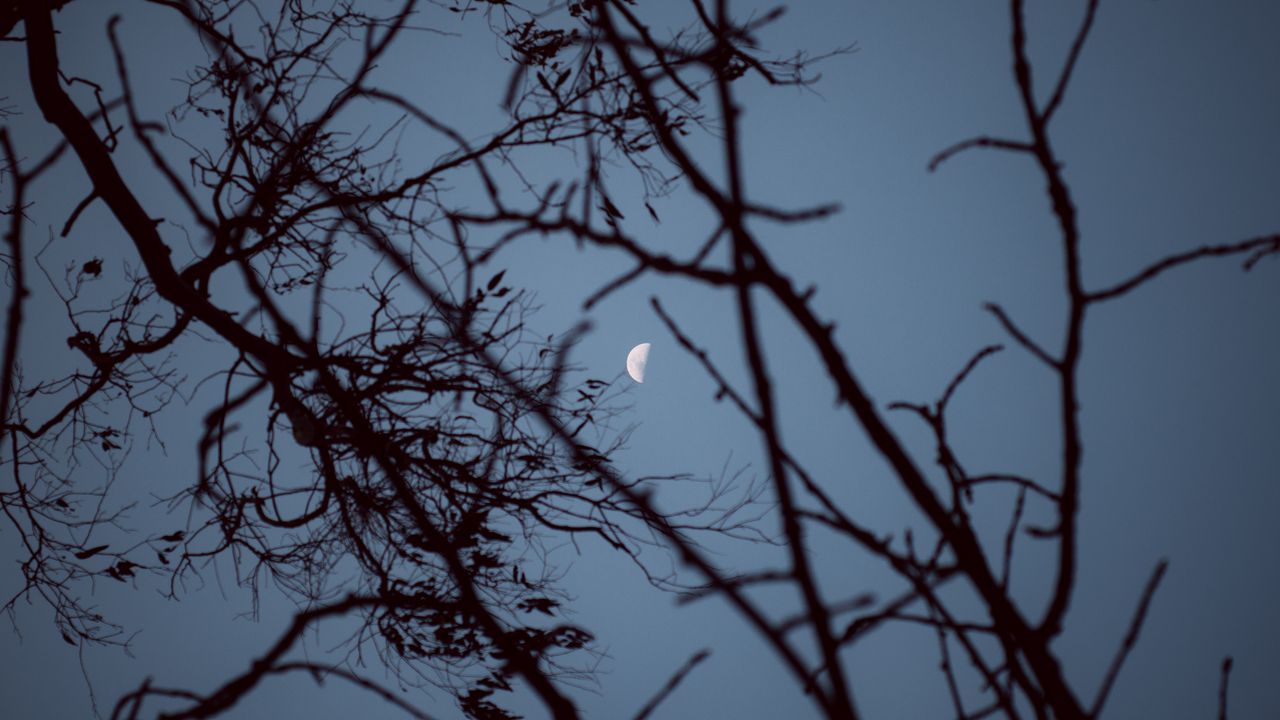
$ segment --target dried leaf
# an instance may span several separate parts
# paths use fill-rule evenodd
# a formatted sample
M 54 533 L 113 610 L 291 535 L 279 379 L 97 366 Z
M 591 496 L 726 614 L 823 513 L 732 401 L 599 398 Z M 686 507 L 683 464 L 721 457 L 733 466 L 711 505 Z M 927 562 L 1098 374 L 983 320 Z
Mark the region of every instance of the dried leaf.
M 82 550 L 83 551 L 75 552 L 74 557 L 81 560 L 87 559 L 107 549 L 110 546 L 105 544 Z

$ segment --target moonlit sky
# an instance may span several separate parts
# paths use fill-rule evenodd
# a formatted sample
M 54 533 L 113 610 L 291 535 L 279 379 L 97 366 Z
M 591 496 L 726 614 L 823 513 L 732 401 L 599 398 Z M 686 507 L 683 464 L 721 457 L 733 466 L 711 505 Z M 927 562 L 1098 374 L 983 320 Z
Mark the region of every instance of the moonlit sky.
M 798 286 L 817 285 L 814 308 L 830 320 L 852 366 L 881 408 L 895 400 L 932 401 L 975 350 L 1007 339 L 981 305 L 998 301 L 1034 336 L 1055 348 L 1065 315 L 1056 231 L 1038 171 L 1027 157 L 979 151 L 956 157 L 934 174 L 925 167 L 934 153 L 973 134 L 1024 135 L 1009 55 L 1007 2 L 853 0 L 796 3 L 761 38 L 778 55 L 856 45 L 857 52 L 827 60 L 812 91 L 740 81 L 747 192 L 753 200 L 794 208 L 835 201 L 843 210 L 833 219 L 802 226 L 758 226 L 764 247 Z M 1155 562 L 1168 557 L 1171 566 L 1109 704 L 1107 717 L 1213 718 L 1221 658 L 1235 656 L 1230 699 L 1233 718 L 1280 717 L 1273 672 L 1280 666 L 1280 372 L 1280 258 L 1272 256 L 1244 274 L 1238 260 L 1211 261 L 1172 272 L 1126 298 L 1090 310 L 1081 373 L 1084 473 L 1079 580 L 1058 652 L 1083 698 L 1091 699 Z M 1086 285 L 1109 286 L 1168 253 L 1280 231 L 1280 7 L 1274 0 L 1109 0 L 1103 6 L 1052 134 L 1081 216 Z M 676 473 L 761 479 L 766 467 L 757 438 L 648 307 L 654 296 L 740 387 L 748 386 L 731 295 L 673 279 L 644 278 L 584 314 L 581 300 L 630 266 L 623 257 L 551 236 L 515 245 L 495 260 L 510 282 L 536 291 L 541 309 L 531 322 L 544 333 L 563 332 L 585 317 L 593 327 L 572 356 L 590 374 L 630 385 L 619 427 L 634 426 L 628 448 L 614 461 L 628 475 Z M 815 712 L 762 642 L 718 600 L 682 605 L 649 587 L 635 567 L 588 541 L 557 550 L 578 622 L 596 634 L 605 650 L 599 682 L 574 696 L 588 718 L 629 717 L 699 648 L 713 652 L 657 713 L 662 719 L 811 717 Z M 97 585 L 99 609 L 138 633 L 131 657 L 108 647 L 78 651 L 62 643 L 43 606 L 19 606 L 16 633 L 0 633 L 0 716 L 18 718 L 89 716 L 84 666 L 103 710 L 143 680 L 207 691 L 244 669 L 278 634 L 293 608 L 264 595 L 259 622 L 248 620 L 249 598 L 212 572 L 178 604 L 162 601 L 152 580 Z M 775 307 L 762 303 L 762 323 L 787 446 L 847 509 L 882 533 L 898 532 L 917 519 L 859 430 L 831 406 L 834 394 L 816 358 Z M 983 365 L 956 396 L 949 426 L 968 467 L 1055 478 L 1058 457 L 1053 378 L 1012 346 Z M 114 84 L 104 21 L 117 10 L 132 72 L 155 117 L 182 98 L 175 76 L 202 56 L 171 13 L 135 2 L 73 2 L 57 17 L 64 70 Z M 440 116 L 479 135 L 497 126 L 506 71 L 493 41 L 441 11 L 425 22 L 461 36 L 418 35 L 379 70 L 382 83 L 440 99 Z M 931 630 L 879 630 L 847 654 L 858 708 L 868 718 L 951 716 Z M 162 441 L 138 439 L 116 489 L 142 499 L 141 515 L 155 517 L 148 493 L 167 494 L 195 479 L 194 431 L 213 397 L 207 389 L 171 406 Z M 649 247 L 687 256 L 712 230 L 710 215 L 683 186 L 654 203 L 662 223 L 649 219 L 625 167 L 609 171 L 626 228 Z M 296 677 L 267 681 L 226 717 L 401 717 L 370 695 Z M 814 532 L 811 553 L 828 597 L 895 592 L 884 571 L 837 538 Z M 1042 92 L 1064 56 L 1084 2 L 1040 0 L 1029 3 L 1030 52 Z M 2 43 L 0 95 L 23 113 L 6 121 L 27 157 L 39 157 L 52 140 L 27 92 L 21 44 Z M 44 292 L 35 295 L 22 338 L 28 366 L 68 367 L 66 312 Z M 78 222 L 101 230 L 52 247 L 52 267 L 100 254 L 117 274 L 133 251 L 100 203 Z M 65 160 L 34 191 L 46 222 L 59 223 L 89 189 L 79 166 Z M 1018 596 L 1036 609 L 1047 595 L 1049 555 L 1025 540 L 1013 573 Z M 174 202 L 135 149 L 123 146 L 117 159 L 154 215 Z M 766 546 L 716 543 L 717 561 L 726 567 L 759 568 L 779 556 Z M 0 590 L 6 599 L 19 587 L 19 540 L 7 525 L 0 532 Z M 934 457 L 924 428 L 908 417 L 889 417 L 925 467 Z M 673 1 L 643 7 L 658 36 L 687 22 Z M 194 341 L 184 346 L 182 370 L 194 381 L 219 366 Z M 643 386 L 625 378 L 626 351 L 644 341 L 653 345 Z M 341 623 L 308 638 L 307 651 L 318 657 L 346 638 Z M 995 494 L 980 513 L 994 533 L 1003 533 L 1009 498 Z M 414 145 L 411 134 L 399 152 L 407 169 L 436 157 L 441 149 Z M 660 489 L 659 504 L 697 501 L 703 485 Z M 458 716 L 446 695 L 412 696 L 433 716 Z M 530 170 L 538 178 L 576 171 L 567 155 Z M 719 167 L 713 143 L 693 148 L 708 167 Z M 646 561 L 660 569 L 670 562 L 656 551 Z M 761 594 L 787 609 L 793 598 Z

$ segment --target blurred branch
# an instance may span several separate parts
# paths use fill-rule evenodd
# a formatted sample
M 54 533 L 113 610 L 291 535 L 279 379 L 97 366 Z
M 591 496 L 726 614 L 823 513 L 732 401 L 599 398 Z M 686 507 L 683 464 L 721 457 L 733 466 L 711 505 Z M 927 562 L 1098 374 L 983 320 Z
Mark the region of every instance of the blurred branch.
M 657 708 L 679 685 L 692 671 L 698 665 L 707 659 L 712 654 L 710 650 L 705 648 L 698 651 L 686 661 L 684 665 L 676 671 L 659 692 L 647 702 L 635 716 L 633 720 L 646 720 Z
M 22 228 L 24 221 L 26 179 L 22 173 L 7 128 L 0 128 L 0 149 L 4 154 L 4 166 L 0 168 L 0 177 L 7 175 L 11 178 L 12 190 L 12 200 L 7 209 L 0 213 L 9 216 L 9 226 L 4 234 L 9 254 L 9 271 L 12 277 L 12 293 L 7 314 L 3 358 L 0 362 L 0 421 L 9 422 L 20 335 L 23 318 L 23 304 L 29 293 L 25 280 Z
M 1226 656 L 1223 661 L 1221 667 L 1218 697 L 1218 720 L 1228 720 L 1227 707 L 1229 675 L 1233 667 L 1233 660 L 1231 656 Z

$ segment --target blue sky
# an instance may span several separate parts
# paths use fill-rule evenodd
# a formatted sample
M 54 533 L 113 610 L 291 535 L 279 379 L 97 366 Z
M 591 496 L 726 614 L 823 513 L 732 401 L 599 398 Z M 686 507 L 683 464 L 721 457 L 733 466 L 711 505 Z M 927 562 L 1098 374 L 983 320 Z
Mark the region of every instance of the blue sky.
M 1007 339 L 981 304 L 998 301 L 1033 335 L 1054 346 L 1065 314 L 1057 236 L 1039 174 L 1025 157 L 980 151 L 958 156 L 932 174 L 927 161 L 951 143 L 979 134 L 1025 135 L 1012 78 L 1005 2 L 797 2 L 761 39 L 778 54 L 856 45 L 856 52 L 827 60 L 812 91 L 741 81 L 747 190 L 758 201 L 786 207 L 839 202 L 842 213 L 812 225 L 758 228 L 765 249 L 799 285 L 816 284 L 815 308 L 832 321 L 851 364 L 878 403 L 932 400 L 977 348 Z M 1230 700 L 1235 718 L 1280 715 L 1270 675 L 1280 661 L 1280 533 L 1273 518 L 1280 501 L 1279 260 L 1273 256 L 1244 274 L 1235 260 L 1211 261 L 1176 271 L 1089 315 L 1081 377 L 1085 454 L 1080 579 L 1058 650 L 1071 677 L 1090 698 L 1157 560 L 1171 561 L 1141 638 L 1108 704 L 1111 717 L 1212 717 L 1221 658 L 1236 657 Z M 1280 6 L 1264 0 L 1105 2 L 1052 133 L 1080 212 L 1086 284 L 1107 286 L 1171 252 L 1278 232 L 1280 178 Z M 556 551 L 578 616 L 607 650 L 598 687 L 577 697 L 589 718 L 629 717 L 693 651 L 708 646 L 714 653 L 664 705 L 660 717 L 807 717 L 814 712 L 761 642 L 718 600 L 683 606 L 649 587 L 634 567 L 589 542 Z M 737 384 L 747 381 L 730 294 L 651 276 L 618 292 L 586 314 L 594 326 L 573 357 L 593 377 L 616 378 L 632 345 L 653 342 L 647 382 L 628 391 L 631 408 L 617 423 L 635 428 L 617 464 L 628 475 L 683 472 L 762 479 L 766 466 L 756 437 L 648 308 L 655 296 Z M 243 618 L 249 600 L 226 583 L 225 597 L 211 577 L 179 605 L 162 601 L 153 590 L 100 586 L 100 606 L 140 633 L 131 659 L 112 649 L 86 649 L 83 663 L 105 705 L 149 675 L 166 684 L 206 688 L 244 667 L 288 617 L 289 606 L 267 598 L 257 624 Z M 879 532 L 898 532 L 918 519 L 859 430 L 832 407 L 833 391 L 808 347 L 776 308 L 764 305 L 762 322 L 788 446 L 838 499 Z M 1012 346 L 983 365 L 956 397 L 950 424 L 969 467 L 1053 477 L 1058 455 L 1052 377 Z M 378 78 L 440 101 L 446 118 L 477 131 L 494 126 L 506 69 L 483 34 L 460 28 L 460 37 L 421 35 Z M 854 691 L 866 717 L 932 717 L 950 713 L 931 632 L 889 628 L 849 652 Z M 36 606 L 17 613 L 23 640 L 0 644 L 0 705 L 19 717 L 82 716 L 88 707 L 80 663 Z M 511 281 L 536 291 L 542 308 L 533 324 L 561 332 L 582 318 L 581 299 L 629 266 L 619 257 L 555 237 L 518 244 L 494 259 Z M 650 221 L 625 167 L 609 170 L 628 229 L 651 248 L 688 253 L 710 230 L 708 214 L 683 186 L 653 203 L 662 223 Z M 154 485 L 194 478 L 191 435 L 212 396 L 195 391 L 163 429 L 167 452 L 139 445 L 120 475 L 123 490 L 145 499 Z M 357 691 L 295 679 L 268 684 L 230 716 L 396 717 Z M 193 51 L 162 12 L 103 2 L 125 9 L 124 34 L 141 84 L 174 91 L 178 61 Z M 885 571 L 837 538 L 815 532 L 810 552 L 831 598 L 867 591 L 891 595 Z M 1083 2 L 1029 2 L 1031 56 L 1043 89 L 1063 59 Z M 107 57 L 102 25 L 111 8 L 80 2 L 62 12 L 63 51 L 87 72 Z M 48 303 L 24 334 L 27 363 L 65 363 L 65 314 Z M 1026 540 L 1015 571 L 1017 596 L 1036 607 L 1047 594 L 1049 556 Z M 88 187 L 76 168 L 66 163 L 40 196 L 59 220 Z M 123 239 L 101 207 L 85 215 L 102 237 L 54 246 L 53 257 L 75 259 Z M 717 544 L 718 560 L 728 567 L 758 568 L 778 556 L 760 545 Z M 28 109 L 19 47 L 0 48 L 4 94 Z M 910 417 L 893 415 L 893 427 L 927 465 L 933 454 L 923 428 Z M 33 149 L 48 143 L 32 110 L 8 124 Z M 398 158 L 409 168 L 439 154 L 409 135 Z M 650 3 L 655 33 L 686 21 L 667 4 Z M 984 508 L 994 533 L 1002 532 L 1009 499 L 995 495 Z M 547 177 L 576 171 L 571 157 L 549 157 L 532 172 Z M 162 198 L 148 167 L 128 154 L 130 177 Z M 695 500 L 703 485 L 660 489 L 659 502 Z M 344 635 L 331 626 L 307 644 L 312 653 L 333 647 Z M 0 591 L 8 593 L 20 577 L 8 562 L 0 564 Z M 0 534 L 0 557 L 13 558 L 18 542 L 7 526 Z M 422 704 L 444 718 L 454 712 L 442 693 Z M 181 360 L 184 373 L 199 379 L 206 361 Z M 717 162 L 713 143 L 693 148 L 708 164 Z M 654 568 L 670 563 L 657 551 L 645 555 Z M 771 596 L 780 612 L 795 599 Z

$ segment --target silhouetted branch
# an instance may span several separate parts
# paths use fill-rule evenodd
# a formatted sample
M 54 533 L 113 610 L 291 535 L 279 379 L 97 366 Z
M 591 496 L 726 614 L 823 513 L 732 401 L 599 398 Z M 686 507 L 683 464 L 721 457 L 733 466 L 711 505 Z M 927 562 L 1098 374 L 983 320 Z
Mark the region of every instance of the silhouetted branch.
M 1047 124 L 1063 100 L 1065 93 L 1086 40 L 1093 26 L 1100 0 L 1089 0 L 1084 17 L 1071 45 L 1068 56 L 1051 96 L 1041 113 L 1042 122 Z
M 219 714 L 236 704 L 260 682 L 265 675 L 278 670 L 278 664 L 312 623 L 329 617 L 342 615 L 357 609 L 389 604 L 387 598 L 350 596 L 340 601 L 297 613 L 288 628 L 262 656 L 252 662 L 250 669 L 229 681 L 213 692 L 203 697 L 192 707 L 175 713 L 165 713 L 159 716 L 165 720 L 185 720 L 189 718 L 208 718 Z
M 1058 560 L 1051 600 L 1038 627 L 1043 637 L 1052 638 L 1061 631 L 1062 619 L 1069 605 L 1077 571 L 1077 520 L 1082 450 L 1080 435 L 1077 390 L 1077 375 L 1082 343 L 1085 302 L 1081 278 L 1080 235 L 1076 210 L 1048 135 L 1045 116 L 1037 110 L 1031 69 L 1027 56 L 1023 0 L 1011 0 L 1011 12 L 1013 29 L 1011 38 L 1015 77 L 1025 119 L 1031 131 L 1035 157 L 1046 183 L 1052 211 L 1060 231 L 1064 259 L 1063 266 L 1069 308 L 1061 355 L 1056 362 L 1059 384 L 1059 412 L 1063 447 L 1057 528 Z M 1046 700 L 1060 717 L 1081 717 L 1085 710 L 1047 657 L 1042 661 L 1033 660 L 1031 665 L 1042 682 Z M 1019 339 L 1028 348 L 1036 347 L 1029 340 Z M 1049 356 L 1040 350 L 1037 354 L 1043 361 Z
M 1017 533 L 1025 508 L 1026 492 L 1028 485 L 1019 485 L 1018 492 L 1015 502 L 1015 506 L 1005 535 L 1001 568 L 1000 581 L 1003 588 L 1007 589 L 1010 583 L 1013 554 Z
M 1221 667 L 1218 697 L 1218 720 L 1227 720 L 1228 716 L 1227 711 L 1228 689 L 1228 685 L 1230 673 L 1233 667 L 1233 660 L 1231 656 L 1226 656 L 1223 661 Z
M 1011 320 L 1002 307 L 994 303 L 986 303 L 983 308 L 994 315 L 1008 334 L 1025 349 L 1048 366 L 1055 369 L 1060 367 L 1059 362 L 1052 357 L 1035 342 L 1031 339 Z
M 325 666 L 313 663 L 290 662 L 277 664 L 271 671 L 274 675 L 297 671 L 307 672 L 319 683 L 331 676 L 340 678 L 374 694 L 383 701 L 399 709 L 417 720 L 433 720 L 433 716 L 415 707 L 404 700 L 393 691 L 355 673 L 340 667 Z
M 649 717 L 666 698 L 671 694 L 696 666 L 705 660 L 710 656 L 711 651 L 705 648 L 698 651 L 677 670 L 658 693 L 648 701 L 634 717 L 634 720 L 644 720 Z
M 928 165 L 929 172 L 935 172 L 942 164 L 956 155 L 967 150 L 979 148 L 990 148 L 1022 153 L 1034 153 L 1034 147 L 1028 143 L 984 136 L 959 142 L 941 151 L 931 159 Z
M 592 633 L 560 621 L 567 598 L 545 553 L 546 538 L 596 537 L 681 601 L 720 596 L 767 645 L 824 718 L 858 718 L 848 666 L 870 632 L 893 623 L 933 633 L 942 680 L 958 720 L 998 715 L 1077 720 L 1098 715 L 1139 635 L 1166 564 L 1157 565 L 1093 705 L 1086 713 L 1055 648 L 1077 584 L 1083 446 L 1078 397 L 1085 313 L 1090 304 L 1121 297 L 1171 268 L 1210 256 L 1245 255 L 1244 268 L 1280 250 L 1278 235 L 1173 254 L 1108 289 L 1084 290 L 1078 213 L 1049 132 L 1095 23 L 1100 1 L 1088 0 L 1044 106 L 1037 99 L 1023 0 L 1010 0 L 1012 77 L 1028 139 L 981 135 L 948 147 L 930 159 L 929 171 L 968 149 L 998 149 L 1035 160 L 1061 249 L 1066 322 L 1053 342 L 1035 340 L 998 304 L 985 305 L 1011 339 L 1051 370 L 1061 451 L 1055 479 L 1001 472 L 970 475 L 947 411 L 960 386 L 1000 345 L 980 348 L 931 402 L 881 404 L 803 280 L 790 277 L 757 227 L 823 221 L 839 210 L 834 203 L 787 211 L 750 196 L 739 78 L 807 87 L 817 55 L 771 59 L 756 36 L 782 11 L 732 19 L 726 0 L 689 0 L 687 26 L 661 38 L 627 0 L 576 1 L 536 12 L 506 2 L 447 7 L 405 0 L 390 5 L 151 0 L 203 44 L 209 60 L 183 74 L 187 98 L 161 122 L 150 120 L 149 88 L 132 85 L 116 17 L 106 27 L 120 98 L 92 79 L 64 77 L 50 2 L 0 8 L 0 36 L 22 23 L 28 69 L 36 106 L 61 139 L 23 173 L 4 128 L 0 130 L 6 177 L 14 177 L 7 238 L 15 294 L 9 305 L 0 394 L 14 489 L 0 494 L 0 510 L 24 542 L 23 587 L 2 609 L 31 596 L 49 605 L 66 643 L 121 642 L 118 629 L 82 602 L 77 588 L 102 578 L 133 585 L 141 574 L 168 576 L 171 598 L 189 578 L 227 562 L 256 605 L 264 577 L 302 609 L 266 653 L 206 695 L 144 683 L 117 703 L 112 718 L 138 718 L 147 698 L 181 706 L 162 718 L 224 715 L 271 676 L 298 672 L 343 678 L 420 719 L 424 711 L 339 662 L 290 660 L 306 630 L 325 617 L 357 614 L 347 661 L 371 651 L 399 684 L 442 686 L 470 719 L 510 719 L 493 695 L 518 685 L 557 720 L 579 717 L 571 692 L 580 653 L 595 653 Z M 623 255 L 628 268 L 584 298 L 586 310 L 653 275 L 732 294 L 749 393 L 732 386 L 716 360 L 652 297 L 653 308 L 672 336 L 703 368 L 716 401 L 727 399 L 755 431 L 768 476 L 738 491 L 738 473 L 710 480 L 707 504 L 669 510 L 650 490 L 662 478 L 626 472 L 612 463 L 628 432 L 614 430 L 626 388 L 577 374 L 569 356 L 588 325 L 546 335 L 528 323 L 535 299 L 513 280 L 520 269 L 499 264 L 513 243 L 549 236 Z M 115 218 L 142 266 L 81 258 L 58 272 L 34 257 L 68 314 L 71 373 L 32 382 L 18 370 L 25 287 L 22 234 L 28 181 L 73 154 L 92 189 L 61 224 L 63 236 L 84 236 L 83 212 L 96 199 Z M 144 423 L 187 385 L 164 357 L 197 336 L 224 348 L 226 364 L 201 380 L 216 396 L 195 442 L 200 475 L 162 500 L 189 513 L 183 526 L 128 535 L 110 488 L 77 488 L 79 453 L 96 453 L 113 478 L 130 446 L 130 423 Z M 497 128 L 449 125 L 413 95 L 375 85 L 398 40 L 434 11 L 481 15 L 511 71 Z M 770 340 L 781 322 L 813 357 L 911 519 L 887 532 L 847 491 L 862 472 L 813 476 L 788 442 Z M 656 197 L 683 189 L 705 206 L 710 232 L 669 251 L 634 233 L 623 211 L 642 204 L 657 223 Z M 1048 541 L 1054 578 L 1038 622 L 1011 579 L 1021 531 Z M 843 543 L 892 579 L 872 593 L 825 576 L 811 536 Z M 783 559 L 725 568 L 699 540 L 706 537 L 774 543 Z M 140 145 L 169 200 L 125 179 L 116 145 Z M 931 428 L 932 448 L 903 441 L 886 420 L 895 409 L 911 410 Z M 710 653 L 699 650 L 636 715 L 647 719 Z M 92 308 L 88 283 L 124 266 L 125 292 Z M 542 179 L 545 155 L 566 147 L 578 164 L 555 179 Z M 427 135 L 434 154 L 419 164 L 402 132 Z M 639 181 L 634 205 L 609 175 L 620 166 Z M 756 589 L 789 590 L 790 606 L 773 606 Z M 673 568 L 652 570 L 651 549 L 666 551 Z M 988 497 L 1013 501 L 1009 516 L 991 513 Z M 1229 657 L 1221 672 L 1220 717 L 1225 718 Z M 259 28 L 250 44 L 235 39 L 244 24 Z M 185 250 L 167 237 L 174 230 L 190 234 Z M 175 158 L 165 140 L 179 141 L 190 155 Z M 83 111 L 71 95 L 92 89 Z
M 12 294 L 7 312 L 3 356 L 0 362 L 0 419 L 7 423 L 10 418 L 10 410 L 23 315 L 24 302 L 29 293 L 25 283 L 24 256 L 22 237 L 25 201 L 26 180 L 21 171 L 7 128 L 0 128 L 0 148 L 4 154 L 4 166 L 0 168 L 0 177 L 7 175 L 11 178 L 12 192 L 12 201 L 3 214 L 9 216 L 9 225 L 5 232 L 5 239 L 10 255 L 8 262 L 9 270 L 12 277 Z
M 1136 643 L 1147 613 L 1152 598 L 1168 566 L 1167 561 L 1161 560 L 1156 566 L 1144 589 L 1139 603 L 1122 643 L 1105 676 L 1097 696 L 1089 712 L 1089 717 L 1094 718 L 1098 717 L 1125 660 Z
M 1085 298 L 1090 303 L 1110 300 L 1124 295 L 1166 271 L 1185 264 L 1209 257 L 1219 257 L 1254 252 L 1258 253 L 1248 261 L 1252 264 L 1265 253 L 1280 252 L 1280 235 L 1267 235 L 1228 245 L 1203 246 L 1199 248 L 1167 257 L 1151 265 L 1129 279 L 1105 289 L 1088 293 Z

